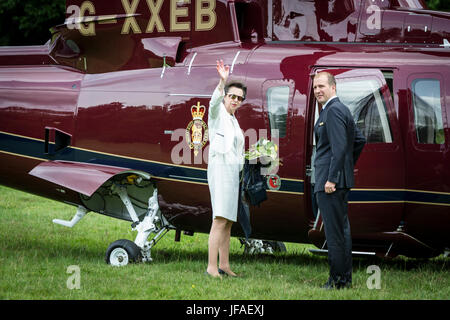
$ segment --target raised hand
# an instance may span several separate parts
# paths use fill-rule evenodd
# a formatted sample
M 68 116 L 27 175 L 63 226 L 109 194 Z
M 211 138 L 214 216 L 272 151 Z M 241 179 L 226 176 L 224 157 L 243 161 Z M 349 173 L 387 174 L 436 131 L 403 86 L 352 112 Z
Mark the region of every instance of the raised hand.
M 229 74 L 230 68 L 227 64 L 225 67 L 223 60 L 219 60 L 215 62 L 217 62 L 217 66 L 216 67 L 218 72 L 221 79 L 221 81 L 226 82 L 228 78 Z

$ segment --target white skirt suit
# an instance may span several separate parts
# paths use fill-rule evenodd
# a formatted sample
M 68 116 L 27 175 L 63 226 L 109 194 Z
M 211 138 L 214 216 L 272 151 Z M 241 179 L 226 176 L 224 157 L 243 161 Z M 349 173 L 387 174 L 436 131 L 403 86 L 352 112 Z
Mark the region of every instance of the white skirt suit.
M 237 218 L 240 172 L 244 163 L 244 136 L 237 120 L 234 116 L 228 113 L 223 103 L 224 94 L 216 87 L 211 99 L 208 112 L 208 124 L 210 145 L 209 149 L 207 174 L 208 182 L 211 198 L 213 218 L 219 216 L 231 221 L 236 222 Z

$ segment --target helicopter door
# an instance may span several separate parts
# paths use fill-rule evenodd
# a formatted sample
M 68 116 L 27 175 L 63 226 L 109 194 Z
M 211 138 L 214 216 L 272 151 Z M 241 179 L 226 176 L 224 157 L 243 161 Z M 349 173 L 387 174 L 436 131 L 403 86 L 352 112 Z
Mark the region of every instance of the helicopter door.
M 342 103 L 349 107 L 357 126 L 368 140 L 354 169 L 355 181 L 355 186 L 351 191 L 349 197 L 349 216 L 352 228 L 352 235 L 396 230 L 400 222 L 404 204 L 402 191 L 404 187 L 404 163 L 403 146 L 399 130 L 399 126 L 388 84 L 393 75 L 390 71 L 383 73 L 379 70 L 357 69 L 324 69 L 335 75 L 337 86 L 337 95 Z M 306 163 L 311 163 L 314 121 L 320 109 L 316 105 L 313 90 L 311 89 L 309 107 L 316 112 L 310 112 L 309 121 L 310 135 Z M 305 192 L 310 192 L 311 182 L 309 178 L 305 183 Z M 372 221 L 375 216 L 377 223 L 367 223 L 368 219 Z M 311 201 L 311 193 L 305 197 Z M 311 77 L 311 88 L 312 88 L 313 77 Z M 351 212 L 358 212 L 357 216 Z M 314 218 L 312 211 L 310 217 Z M 323 69 L 313 71 L 323 71 Z
M 450 194 L 448 185 L 449 177 L 449 139 L 446 120 L 447 116 L 445 97 L 449 95 L 448 89 L 445 85 L 445 79 L 441 74 L 443 66 L 439 71 L 424 73 L 411 73 L 407 78 L 409 93 L 405 102 L 408 106 L 408 121 L 410 125 L 406 134 L 406 169 L 408 173 L 406 177 L 406 199 L 404 225 L 405 231 L 422 239 L 436 238 L 440 237 L 442 241 L 439 245 L 444 246 L 449 234 L 444 225 L 436 222 L 445 220 L 449 213 Z

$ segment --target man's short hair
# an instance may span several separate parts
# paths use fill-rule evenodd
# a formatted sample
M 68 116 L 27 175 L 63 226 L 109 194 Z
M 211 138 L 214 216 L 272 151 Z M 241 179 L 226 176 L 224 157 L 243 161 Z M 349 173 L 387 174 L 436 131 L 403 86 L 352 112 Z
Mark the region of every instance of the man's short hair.
M 330 73 L 325 71 L 321 71 L 321 72 L 316 73 L 314 77 L 316 77 L 320 75 L 326 75 L 328 80 L 328 84 L 331 86 L 336 86 L 336 80 L 334 76 Z
M 227 84 L 224 89 L 226 95 L 227 94 L 230 88 L 233 87 L 237 88 L 242 90 L 244 95 L 244 99 L 245 99 L 247 91 L 247 88 L 243 83 L 239 82 L 232 82 L 228 84 Z

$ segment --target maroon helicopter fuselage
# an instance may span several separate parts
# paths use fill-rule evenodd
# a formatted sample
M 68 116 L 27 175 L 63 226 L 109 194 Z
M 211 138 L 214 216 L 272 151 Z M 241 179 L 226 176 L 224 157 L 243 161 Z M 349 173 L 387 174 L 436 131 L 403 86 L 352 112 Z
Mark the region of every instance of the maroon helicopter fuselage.
M 282 164 L 277 173 L 282 185 L 268 190 L 268 200 L 251 210 L 252 238 L 305 243 L 312 242 L 320 247 L 323 242 L 323 230 L 312 232 L 314 220 L 311 203 L 311 183 L 308 174 L 311 162 L 316 104 L 312 89 L 312 75 L 321 69 L 335 73 L 338 83 L 338 96 L 351 102 L 362 97 L 371 100 L 355 119 L 360 121 L 368 140 L 355 169 L 355 186 L 350 193 L 349 212 L 354 249 L 404 254 L 414 256 L 438 254 L 450 245 L 450 50 L 445 41 L 450 38 L 450 15 L 421 9 L 401 8 L 401 1 L 379 1 L 380 26 L 374 29 L 365 21 L 376 18 L 365 1 L 346 1 L 337 15 L 318 1 L 295 2 L 267 1 L 189 1 L 182 5 L 172 1 L 160 1 L 159 11 L 143 0 L 126 3 L 94 1 L 94 13 L 84 1 L 71 1 L 67 4 L 81 7 L 83 16 L 95 16 L 98 21 L 81 23 L 82 28 L 56 27 L 52 41 L 43 46 L 0 48 L 0 183 L 15 188 L 74 205 L 82 205 L 106 179 L 125 168 L 149 173 L 157 184 L 160 210 L 176 229 L 208 233 L 211 221 L 210 196 L 206 176 L 208 143 L 193 152 L 186 140 L 193 120 L 192 106 L 206 106 L 202 119 L 207 122 L 209 100 L 218 80 L 215 61 L 222 58 L 231 68 L 231 78 L 247 84 L 247 98 L 236 114 L 246 139 L 246 148 L 258 138 L 265 137 L 278 142 Z M 235 236 L 243 235 L 237 223 L 232 229 Z M 368 98 L 360 93 L 373 85 Z M 108 215 L 108 210 L 89 209 Z M 37 168 L 41 169 L 36 175 L 28 174 Z M 423 111 L 422 105 L 435 111 Z M 278 129 L 278 137 L 270 130 Z

